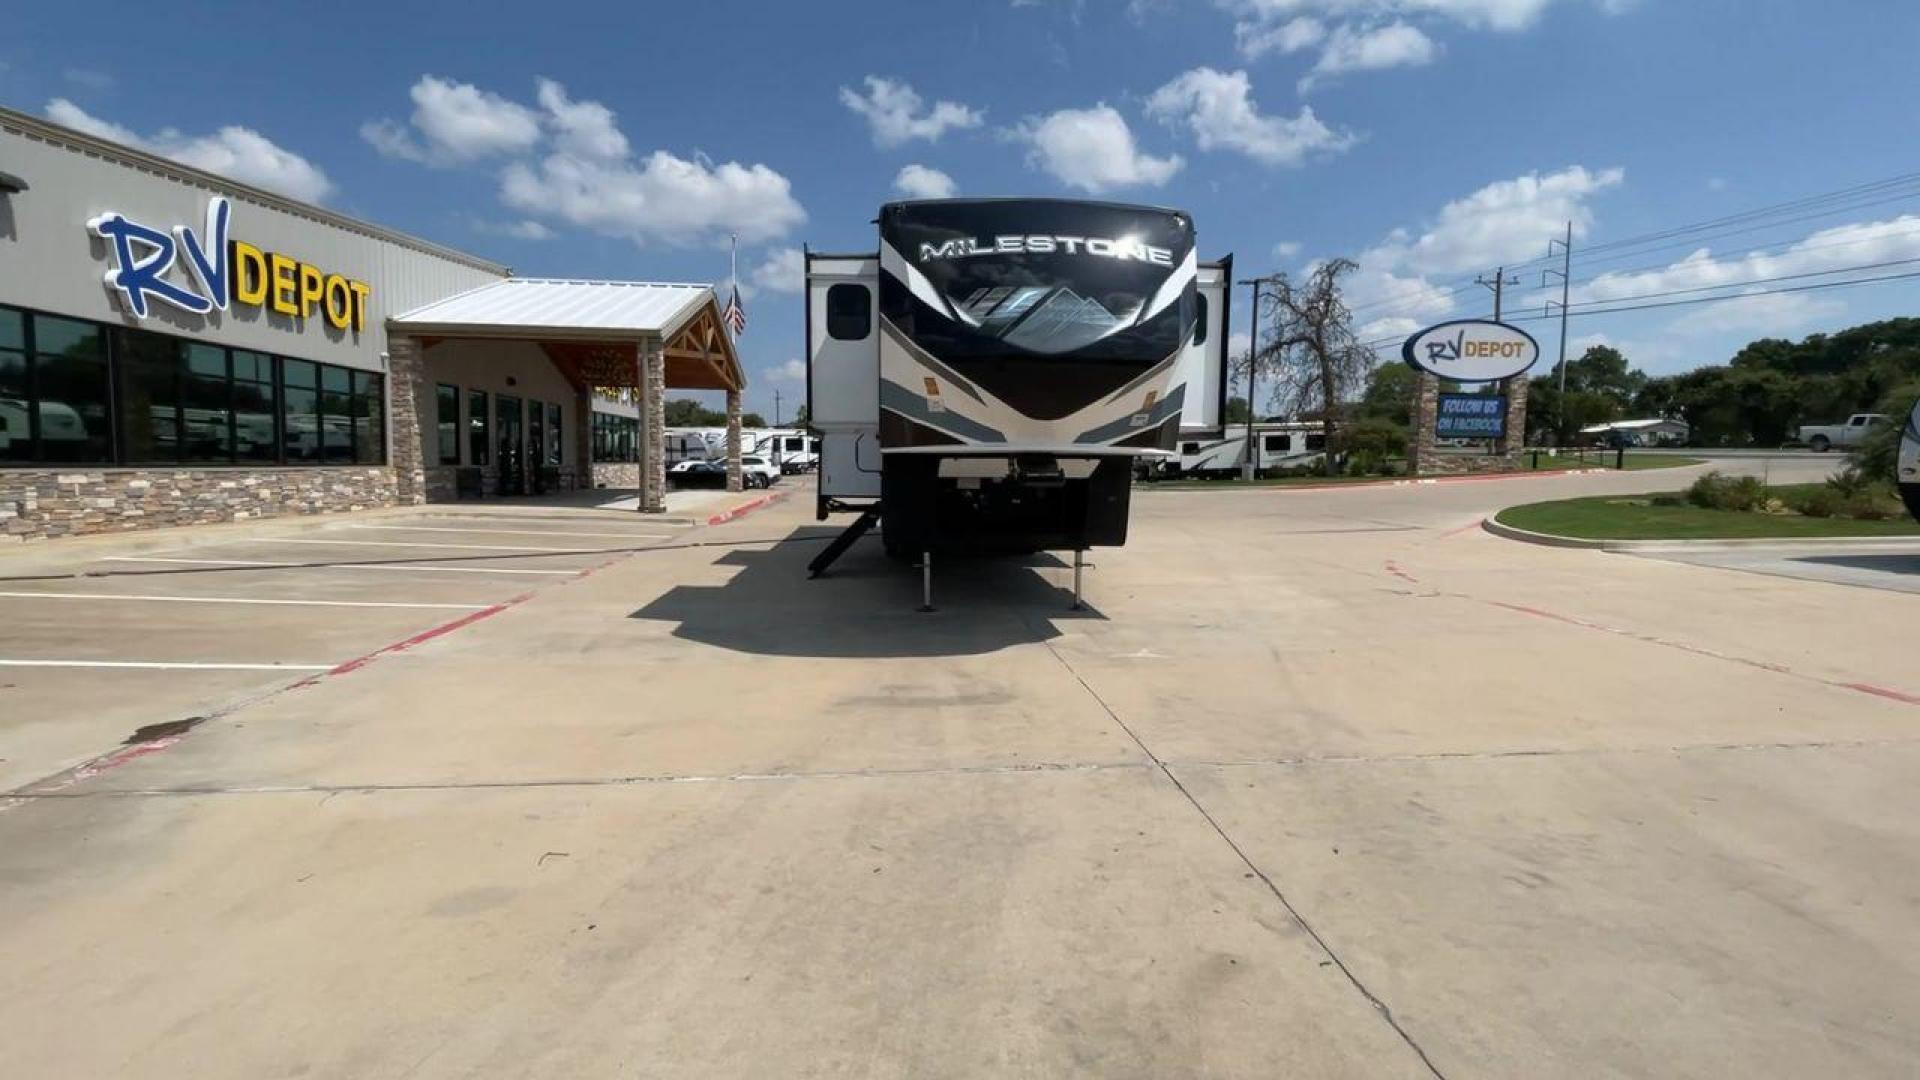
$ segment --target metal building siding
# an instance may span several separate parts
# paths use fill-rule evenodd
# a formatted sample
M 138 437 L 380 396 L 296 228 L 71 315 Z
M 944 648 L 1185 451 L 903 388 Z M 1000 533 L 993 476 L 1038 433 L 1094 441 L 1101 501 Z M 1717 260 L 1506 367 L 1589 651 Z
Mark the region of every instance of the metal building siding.
M 29 191 L 0 198 L 0 302 L 101 322 L 129 325 L 313 360 L 378 371 L 386 344 L 385 320 L 392 315 L 504 277 L 505 268 L 366 226 L 328 218 L 327 214 L 234 185 L 85 138 L 44 131 L 37 122 L 0 113 L 0 163 L 29 184 Z M 230 237 L 372 285 L 365 326 L 359 333 L 335 330 L 317 316 L 304 322 L 260 308 L 231 305 L 227 311 L 196 315 L 151 300 L 147 319 L 136 320 L 102 278 L 114 265 L 110 243 L 86 230 L 89 219 L 116 211 L 148 227 L 169 230 L 181 224 L 202 231 L 209 197 L 223 194 L 233 203 Z M 184 284 L 191 282 L 182 259 L 168 276 Z

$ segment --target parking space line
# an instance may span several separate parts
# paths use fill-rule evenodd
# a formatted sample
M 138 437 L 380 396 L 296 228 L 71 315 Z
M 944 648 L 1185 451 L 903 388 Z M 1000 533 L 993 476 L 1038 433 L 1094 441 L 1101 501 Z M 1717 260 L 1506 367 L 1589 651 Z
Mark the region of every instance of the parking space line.
M 503 551 L 524 551 L 550 553 L 592 553 L 605 550 L 599 547 L 580 548 L 543 546 L 466 544 L 433 542 L 372 541 L 286 537 L 269 537 L 244 540 L 221 541 L 226 544 L 259 543 L 348 546 L 364 546 Z
M 479 567 L 444 567 L 339 563 L 315 564 L 309 563 L 247 560 L 178 558 L 149 556 L 145 557 L 106 557 L 99 561 L 168 564 L 333 570 L 339 569 L 396 572 L 440 572 L 558 576 L 575 576 L 581 572 L 574 570 L 528 569 Z
M 160 670 L 313 671 L 329 671 L 338 665 L 321 664 L 192 662 L 114 661 L 36 659 L 0 659 L 0 667 L 22 667 L 136 669 Z
M 176 595 L 112 594 L 18 591 L 0 591 L 0 598 L 20 598 L 78 600 L 174 602 L 184 603 L 365 608 L 439 609 L 476 610 L 489 605 L 448 603 L 351 601 L 266 598 L 182 596 Z
M 670 539 L 670 534 L 610 532 L 576 532 L 560 530 L 537 530 L 491 528 L 483 527 L 473 529 L 436 526 L 347 524 L 341 528 L 365 530 L 384 530 L 419 531 L 462 534 L 477 533 L 555 537 L 613 538 L 622 539 Z

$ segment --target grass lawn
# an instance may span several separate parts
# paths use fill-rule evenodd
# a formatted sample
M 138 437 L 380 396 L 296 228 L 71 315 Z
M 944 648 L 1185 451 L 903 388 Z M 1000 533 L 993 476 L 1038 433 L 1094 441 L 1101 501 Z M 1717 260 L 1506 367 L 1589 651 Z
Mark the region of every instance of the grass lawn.
M 1530 504 L 1500 511 L 1495 520 L 1512 527 L 1553 535 L 1589 539 L 1713 539 L 1920 536 L 1920 523 L 1906 516 L 1880 521 L 1710 510 L 1687 505 L 1669 506 L 1652 505 L 1653 495 L 1591 497 Z M 1785 497 L 1820 485 L 1797 485 L 1771 489 Z

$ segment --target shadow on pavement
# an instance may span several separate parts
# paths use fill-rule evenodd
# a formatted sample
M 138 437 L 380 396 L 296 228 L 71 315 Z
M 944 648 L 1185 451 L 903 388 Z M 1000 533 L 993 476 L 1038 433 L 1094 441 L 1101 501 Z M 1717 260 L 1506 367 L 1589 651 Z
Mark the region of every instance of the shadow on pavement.
M 1070 565 L 1051 555 L 999 558 L 936 557 L 933 590 L 936 612 L 920 613 L 921 577 L 918 568 L 886 558 L 876 537 L 865 538 L 848 551 L 824 578 L 808 579 L 807 563 L 838 530 L 812 527 L 798 529 L 764 549 L 735 549 L 716 559 L 714 565 L 740 568 L 723 586 L 678 585 L 628 617 L 675 623 L 674 636 L 734 651 L 760 655 L 832 658 L 900 658 L 981 654 L 1055 638 L 1057 621 L 1106 618 L 1090 606 L 1071 611 Z
M 1862 554 L 1858 555 L 1809 556 L 1792 560 L 1797 562 L 1864 570 L 1882 573 L 1920 575 L 1920 554 Z

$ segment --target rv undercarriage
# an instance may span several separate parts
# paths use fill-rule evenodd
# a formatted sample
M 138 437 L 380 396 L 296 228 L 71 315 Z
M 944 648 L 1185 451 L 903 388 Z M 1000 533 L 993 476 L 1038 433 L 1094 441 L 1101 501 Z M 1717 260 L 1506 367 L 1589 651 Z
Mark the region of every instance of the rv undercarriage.
M 878 523 L 887 555 L 901 561 L 918 559 L 923 579 L 923 610 L 931 610 L 931 558 L 933 554 L 1024 554 L 1047 550 L 1071 550 L 1074 554 L 1073 606 L 1079 609 L 1084 550 L 1093 547 L 1125 544 L 1132 477 L 1131 457 L 1061 458 L 1050 455 L 1025 455 L 1016 457 L 892 455 L 883 466 L 881 502 L 864 508 L 857 519 L 809 564 L 810 576 L 818 577 Z

